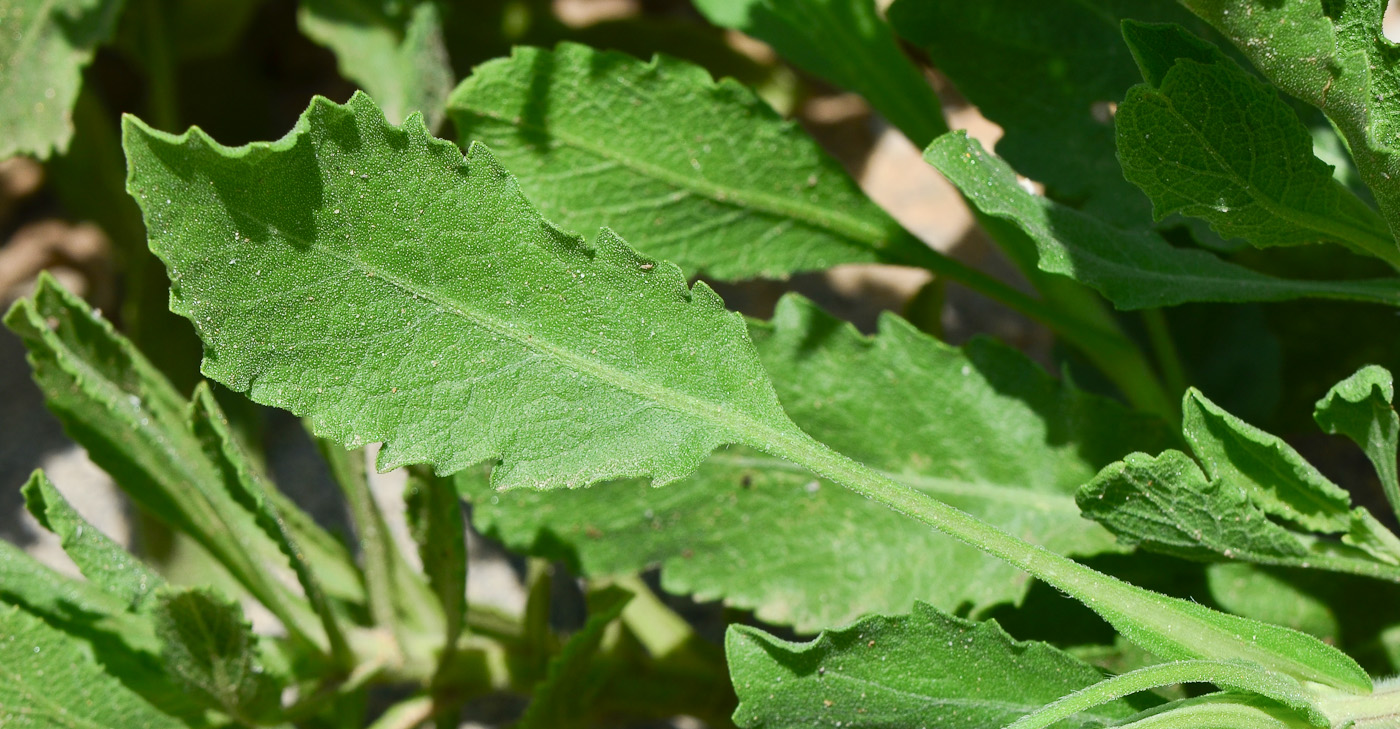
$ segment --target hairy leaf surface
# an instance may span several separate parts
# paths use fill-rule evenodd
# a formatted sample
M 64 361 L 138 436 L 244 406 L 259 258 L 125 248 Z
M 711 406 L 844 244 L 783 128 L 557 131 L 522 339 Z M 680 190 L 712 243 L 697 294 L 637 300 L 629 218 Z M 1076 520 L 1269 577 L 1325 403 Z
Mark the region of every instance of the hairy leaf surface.
M 791 643 L 746 626 L 731 626 L 726 637 L 726 650 L 739 703 L 734 719 L 744 729 L 825 726 L 858 727 L 907 727 L 936 726 L 948 729 L 978 729 L 1001 727 L 1065 695 L 1102 680 L 1100 671 L 1043 642 L 1016 642 L 993 621 L 975 623 L 954 617 L 919 603 L 911 614 L 894 617 L 873 617 L 839 630 L 826 631 L 809 643 Z M 1088 729 L 1122 719 L 1155 702 L 1147 696 L 1109 702 L 1071 717 L 1058 726 Z
M 761 619 L 811 631 L 875 612 L 906 612 L 917 599 L 951 610 L 1019 600 L 1028 585 L 1017 570 L 779 459 L 746 448 L 713 453 L 690 480 L 674 488 L 652 489 L 643 482 L 608 483 L 582 492 L 492 492 L 481 470 L 460 474 L 457 485 L 474 503 L 475 525 L 513 548 L 565 560 L 587 575 L 627 574 L 660 563 L 664 588 L 755 610 Z M 795 295 L 782 300 L 771 324 L 754 323 L 750 331 L 787 411 L 805 431 L 897 479 L 1016 534 L 1061 553 L 1089 555 L 1106 549 L 1106 535 L 1079 518 L 1069 496 L 1101 465 L 1132 450 L 1172 442 L 1163 424 L 1056 382 L 1019 354 L 982 338 L 955 350 L 890 315 L 882 320 L 879 335 L 869 339 Z M 887 579 L 892 565 L 900 565 L 900 580 Z
M 436 129 L 444 117 L 444 104 L 455 83 L 446 48 L 438 4 L 430 0 L 390 3 L 379 0 L 301 0 L 297 23 L 304 34 L 334 51 L 342 75 L 358 84 L 379 101 L 387 117 L 398 124 L 414 111 L 421 112 L 430 128 Z
M 1400 510 L 1400 480 L 1397 476 L 1397 452 L 1400 448 L 1400 417 L 1393 406 L 1394 386 L 1391 373 L 1383 367 L 1372 365 L 1362 368 L 1335 386 L 1315 405 L 1314 418 L 1325 432 L 1345 435 L 1361 448 L 1373 465 L 1392 509 Z
M 1333 177 L 1331 168 L 1314 155 L 1311 133 L 1272 87 L 1255 78 L 1214 48 L 1176 26 L 1129 23 L 1124 26 L 1125 37 L 1143 63 L 1148 82 L 1131 88 L 1114 117 L 1119 158 L 1125 177 L 1152 198 L 1157 218 L 1178 212 L 1205 220 L 1225 238 L 1244 238 L 1257 247 L 1297 245 L 1327 240 L 1362 250 L 1393 245 L 1383 220 Z
M 980 144 L 958 131 L 939 138 L 925 151 L 925 159 L 953 182 L 982 212 L 1013 222 L 1036 242 L 1040 270 L 1069 276 L 1098 290 L 1121 310 L 1173 305 L 1190 301 L 1275 301 L 1310 297 L 1362 300 L 1400 307 L 1400 278 L 1350 281 L 1303 281 L 1269 276 L 1223 260 L 1208 251 L 1173 247 L 1159 236 L 1146 231 L 1117 229 L 1098 219 L 1027 191 L 1018 184 L 1014 172 L 1003 160 L 984 151 Z
M 590 596 L 589 615 L 585 625 L 573 634 L 557 655 L 550 660 L 545 678 L 536 688 L 529 704 L 520 721 L 519 729 L 551 729 L 573 725 L 588 707 L 591 699 L 601 686 L 603 676 L 589 670 L 605 636 L 605 631 L 621 614 L 634 595 L 619 587 L 611 587 Z
M 256 653 L 256 639 L 238 604 L 204 588 L 162 591 L 154 610 L 158 632 L 163 644 L 163 657 L 171 674 L 197 697 L 246 725 L 276 708 L 280 689 L 262 666 Z
M 712 23 L 746 33 L 773 46 L 783 59 L 840 87 L 857 92 L 917 146 L 923 146 L 947 130 L 938 97 L 922 71 L 903 53 L 889 25 L 879 16 L 874 0 L 701 0 L 695 5 Z
M 662 484 L 685 476 L 718 444 L 798 433 L 783 413 L 738 315 L 726 312 L 719 297 L 701 282 L 689 289 L 678 267 L 641 256 L 606 231 L 591 246 L 544 221 L 484 146 L 474 146 L 465 160 L 454 145 L 432 138 L 419 120 L 391 127 L 369 97 L 359 93 L 345 106 L 315 99 L 292 133 L 280 141 L 230 149 L 218 145 L 196 129 L 175 138 L 127 117 L 124 139 L 130 165 L 129 189 L 143 207 L 152 247 L 171 269 L 173 309 L 193 320 L 206 344 L 203 372 L 256 400 L 307 416 L 316 431 L 350 446 L 385 440 L 380 467 L 428 462 L 445 474 L 490 458 L 500 462 L 493 475 L 498 486 L 582 486 L 608 478 L 648 476 Z
M 857 262 L 917 263 L 928 249 L 868 199 L 843 169 L 794 123 L 783 120 L 749 89 L 730 79 L 714 81 L 703 68 L 661 55 L 648 63 L 623 54 L 598 52 L 584 46 L 563 43 L 554 51 L 518 47 L 509 58 L 486 62 L 458 87 L 449 101 L 449 112 L 464 145 L 471 140 L 486 142 L 545 216 L 563 228 L 590 232 L 604 226 L 617 231 L 646 254 L 723 279 L 781 275 Z
M 19 154 L 31 154 L 43 159 L 52 153 L 65 151 L 74 132 L 72 112 L 82 84 L 81 71 L 91 60 L 98 46 L 110 37 L 123 2 L 119 0 L 0 0 L 0 25 L 5 29 L 0 35 L 0 160 Z

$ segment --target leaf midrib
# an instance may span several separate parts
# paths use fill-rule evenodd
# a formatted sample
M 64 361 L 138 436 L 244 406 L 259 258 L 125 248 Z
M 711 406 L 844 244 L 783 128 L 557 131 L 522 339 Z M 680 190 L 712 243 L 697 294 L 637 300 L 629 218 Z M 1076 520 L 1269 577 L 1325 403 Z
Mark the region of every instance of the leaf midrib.
M 551 127 L 527 123 L 522 119 L 507 118 L 493 110 L 476 107 L 456 106 L 461 110 L 514 128 L 541 133 L 579 150 L 614 162 L 643 176 L 686 191 L 719 205 L 800 221 L 811 227 L 828 231 L 863 244 L 874 251 L 885 252 L 889 238 L 878 227 L 849 216 L 819 208 L 796 204 L 789 198 L 721 185 L 675 172 L 625 155 L 611 153 L 607 148 L 589 144 L 583 139 Z

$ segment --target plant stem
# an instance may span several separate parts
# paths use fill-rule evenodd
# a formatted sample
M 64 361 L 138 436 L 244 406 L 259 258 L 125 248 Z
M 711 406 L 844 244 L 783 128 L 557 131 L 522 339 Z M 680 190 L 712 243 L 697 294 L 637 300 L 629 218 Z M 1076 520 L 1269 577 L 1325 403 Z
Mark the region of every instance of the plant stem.
M 1087 605 L 1129 639 L 1166 660 L 1208 659 L 1249 661 L 1304 679 L 1363 693 L 1370 688 L 1370 678 L 1345 655 L 1307 635 L 1210 610 L 1195 603 L 1159 595 L 1095 571 L 1055 553 L 1023 541 L 915 489 L 900 484 L 836 452 L 794 428 L 782 431 L 756 424 L 750 443 L 831 479 L 860 494 L 1016 566 Z
M 1183 366 L 1169 327 L 1162 310 L 1154 308 L 1142 310 L 1142 318 L 1166 386 L 1170 393 L 1179 397 L 1187 389 L 1187 381 Z
M 166 29 L 165 6 L 162 0 L 146 0 L 142 7 L 145 22 L 144 31 L 145 54 L 143 58 L 148 84 L 148 108 L 153 124 L 162 129 L 172 131 L 178 129 L 180 125 L 176 92 L 176 76 L 169 36 Z

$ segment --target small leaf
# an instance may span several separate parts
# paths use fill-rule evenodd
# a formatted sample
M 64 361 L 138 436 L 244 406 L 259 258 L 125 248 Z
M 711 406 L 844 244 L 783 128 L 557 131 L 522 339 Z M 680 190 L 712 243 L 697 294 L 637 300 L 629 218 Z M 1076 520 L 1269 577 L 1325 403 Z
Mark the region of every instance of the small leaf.
M 591 700 L 607 677 L 596 672 L 594 658 L 605 636 L 605 629 L 620 617 L 633 594 L 619 587 L 610 587 L 589 597 L 589 616 L 583 627 L 573 634 L 557 655 L 550 661 L 545 679 L 535 687 L 531 701 L 518 725 L 519 729 L 553 729 L 580 725 Z
M 430 585 L 440 604 L 445 618 L 445 635 L 443 645 L 452 650 L 460 633 L 466 610 L 467 548 L 465 540 L 466 530 L 461 504 L 450 480 L 435 476 L 424 468 L 411 468 L 404 497 L 410 531 L 419 549 L 419 556 Z M 440 658 L 441 665 L 448 662 Z
M 40 524 L 60 538 L 63 549 L 89 581 L 125 602 L 130 609 L 139 610 L 147 607 L 156 590 L 165 584 L 165 580 L 118 544 L 86 521 L 53 486 L 42 471 L 36 471 L 22 489 L 27 508 Z
M 655 489 L 643 482 L 613 483 L 573 492 L 492 491 L 481 470 L 460 473 L 456 484 L 472 502 L 475 525 L 512 548 L 565 561 L 584 575 L 627 575 L 659 563 L 666 590 L 722 599 L 732 606 L 755 610 L 760 619 L 812 631 L 872 613 L 907 611 L 916 599 L 950 610 L 1019 601 L 1028 585 L 1015 569 L 791 464 L 749 449 L 732 448 L 712 454 L 693 477 L 673 488 Z M 956 350 L 889 315 L 881 320 L 879 334 L 869 339 L 795 294 L 780 301 L 771 323 L 751 323 L 751 335 L 787 411 L 805 431 L 910 486 L 1062 554 L 1089 555 L 1105 550 L 1108 536 L 1079 517 L 1070 495 L 1100 467 L 1127 451 L 1174 443 L 1165 424 L 1056 381 L 1021 354 L 980 337 Z M 903 565 L 899 581 L 885 578 L 889 564 Z
M 341 74 L 380 101 L 386 115 L 396 123 L 402 122 L 413 111 L 421 112 L 430 128 L 438 129 L 444 116 L 444 104 L 455 82 L 445 43 L 438 4 L 431 0 L 413 0 L 401 3 L 386 3 L 379 0 L 301 0 L 297 23 L 304 34 L 335 52 Z
M 1383 220 L 1336 180 L 1330 167 L 1314 156 L 1312 135 L 1276 92 L 1217 51 L 1208 54 L 1200 42 L 1178 26 L 1131 24 L 1124 25 L 1130 47 L 1141 40 L 1150 46 L 1139 53 L 1154 78 L 1161 70 L 1162 60 L 1174 50 L 1179 55 L 1157 83 L 1132 87 L 1114 116 L 1118 153 L 1125 177 L 1152 198 L 1157 219 L 1179 212 L 1205 220 L 1224 238 L 1244 238 L 1257 247 L 1297 245 L 1327 240 L 1365 251 L 1395 249 Z
M 8 0 L 0 5 L 0 20 L 6 27 L 0 35 L 0 118 L 0 160 L 19 154 L 32 154 L 43 160 L 55 151 L 65 151 L 73 134 L 72 112 L 82 84 L 82 70 L 91 60 L 98 46 L 110 38 L 123 3 L 119 0 Z
M 1205 696 L 1177 701 L 1146 711 L 1130 720 L 1116 725 L 1120 729 L 1202 729 L 1206 727 L 1220 727 L 1226 729 L 1305 729 L 1314 725 L 1303 717 L 1278 703 L 1262 697 L 1235 693 L 1216 693 Z
M 380 468 L 431 462 L 439 473 L 449 473 L 489 458 L 501 460 L 493 475 L 498 486 L 581 486 L 609 478 L 650 475 L 660 485 L 687 475 L 716 445 L 774 431 L 793 434 L 737 315 L 725 312 L 718 296 L 702 282 L 689 289 L 676 266 L 641 257 L 608 232 L 591 248 L 542 220 L 484 146 L 474 146 L 465 161 L 454 145 L 431 138 L 419 120 L 392 128 L 369 98 L 359 93 L 346 107 L 315 99 L 294 132 L 278 142 L 232 150 L 218 146 L 196 129 L 178 138 L 154 131 L 128 116 L 124 133 L 131 171 L 129 189 L 143 207 L 153 249 L 172 269 L 172 307 L 194 321 L 206 343 L 205 373 L 259 401 L 309 416 L 316 431 L 350 446 L 384 440 Z
M 24 725 L 70 729 L 173 729 L 189 725 L 165 713 L 128 689 L 117 679 L 92 660 L 84 644 L 17 607 L 0 606 L 0 717 Z
M 163 654 L 168 670 L 199 698 L 241 722 L 256 721 L 277 707 L 280 689 L 270 674 L 265 672 L 256 654 L 256 640 L 238 605 L 205 588 L 166 590 L 159 595 L 155 613 L 158 633 L 164 645 Z
M 739 703 L 734 722 L 745 729 L 819 726 L 912 728 L 930 725 L 951 729 L 999 728 L 1069 693 L 1101 681 L 1100 671 L 1045 643 L 1013 641 L 993 620 L 974 624 L 919 603 L 908 616 L 868 618 L 843 629 L 826 631 L 810 643 L 789 643 L 747 626 L 731 626 L 726 636 L 726 651 Z M 1149 696 L 1140 696 L 1104 703 L 1067 719 L 1060 727 L 1096 727 L 1132 716 L 1137 710 L 1155 703 Z
M 1325 432 L 1344 435 L 1361 447 L 1375 468 L 1387 498 L 1395 510 L 1400 514 L 1400 480 L 1397 476 L 1397 452 L 1400 448 L 1400 419 L 1393 405 L 1394 388 L 1391 373 L 1381 366 L 1371 365 L 1362 368 L 1350 377 L 1334 386 L 1316 405 L 1314 417 Z
M 451 96 L 448 109 L 463 144 L 473 139 L 488 144 L 501 163 L 516 173 L 522 190 L 547 218 L 566 229 L 590 232 L 605 226 L 617 231 L 648 255 L 723 279 L 775 276 L 857 262 L 916 263 L 931 252 L 865 196 L 846 172 L 794 123 L 783 120 L 751 91 L 731 79 L 714 80 L 701 67 L 659 55 L 650 64 L 622 54 L 599 52 L 581 45 L 561 44 L 554 52 L 517 47 L 510 58 L 483 63 Z
M 947 177 L 984 213 L 1006 220 L 1019 227 L 1035 242 L 1040 270 L 1068 276 L 1095 288 L 1122 310 L 1174 305 L 1191 301 L 1277 301 L 1307 297 L 1363 300 L 1400 307 L 1400 280 L 1310 281 L 1275 278 L 1225 261 L 1204 250 L 1175 248 L 1153 232 L 1116 229 L 1100 220 L 1028 192 L 1017 183 L 1014 171 L 1002 160 L 984 151 L 980 144 L 955 131 L 936 140 L 925 152 L 925 159 Z
M 888 24 L 880 16 L 873 0 L 699 0 L 695 6 L 714 24 L 744 32 L 770 45 L 784 60 L 835 85 L 861 94 L 882 116 L 920 147 L 947 130 L 939 100 L 922 71 L 905 56 Z

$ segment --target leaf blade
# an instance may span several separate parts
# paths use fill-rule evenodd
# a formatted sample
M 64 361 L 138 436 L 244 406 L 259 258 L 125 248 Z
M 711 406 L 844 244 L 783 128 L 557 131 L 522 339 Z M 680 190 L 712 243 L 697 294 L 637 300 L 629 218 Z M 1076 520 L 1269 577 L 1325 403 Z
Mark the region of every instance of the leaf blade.
M 1392 405 L 1394 388 L 1393 379 L 1389 371 L 1377 365 L 1371 365 L 1362 368 L 1332 388 L 1315 406 L 1314 419 L 1325 432 L 1344 435 L 1361 447 L 1373 465 L 1392 508 L 1400 512 L 1400 478 L 1397 474 L 1396 452 L 1400 449 L 1400 418 Z

